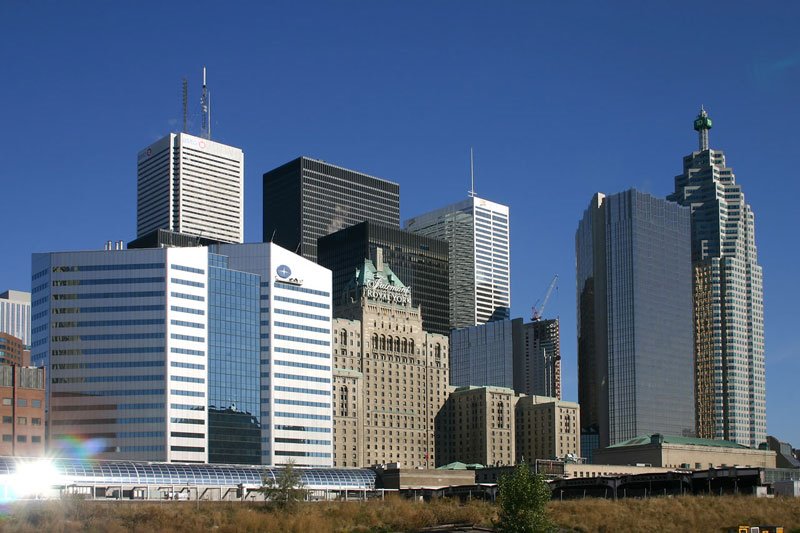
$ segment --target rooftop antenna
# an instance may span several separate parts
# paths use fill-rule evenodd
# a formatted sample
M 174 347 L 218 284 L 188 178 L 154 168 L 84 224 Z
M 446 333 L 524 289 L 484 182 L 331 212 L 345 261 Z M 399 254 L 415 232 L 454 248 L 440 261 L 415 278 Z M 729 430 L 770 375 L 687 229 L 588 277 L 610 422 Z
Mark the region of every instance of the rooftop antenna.
M 203 70 L 203 79 L 201 101 L 202 122 L 201 125 L 201 137 L 208 139 L 210 139 L 210 115 L 209 94 L 206 81 L 206 68 L 204 65 Z
M 188 133 L 187 125 L 188 119 L 188 83 L 186 78 L 184 77 L 182 81 L 182 98 L 183 110 L 183 133 Z
M 470 169 L 471 185 L 471 189 L 467 192 L 471 198 L 476 196 L 475 192 L 474 183 L 474 166 L 473 149 L 474 148 L 470 147 Z

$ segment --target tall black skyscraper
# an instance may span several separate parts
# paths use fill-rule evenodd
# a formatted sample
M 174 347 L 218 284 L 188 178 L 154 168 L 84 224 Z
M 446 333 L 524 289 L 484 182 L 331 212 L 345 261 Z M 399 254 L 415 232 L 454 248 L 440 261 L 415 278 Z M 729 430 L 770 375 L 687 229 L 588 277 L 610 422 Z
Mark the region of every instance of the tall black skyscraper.
M 318 239 L 318 264 L 333 271 L 333 305 L 338 305 L 346 285 L 353 277 L 355 269 L 363 267 L 365 258 L 377 262 L 377 248 L 382 249 L 383 261 L 408 286 L 412 288 L 412 305 L 420 305 L 424 331 L 448 335 L 450 330 L 449 317 L 449 293 L 448 242 L 402 230 L 396 227 L 366 221 Z
M 399 228 L 399 184 L 305 157 L 301 157 L 263 174 L 263 241 L 276 243 L 313 261 L 317 261 L 317 239 L 363 221 L 369 221 Z

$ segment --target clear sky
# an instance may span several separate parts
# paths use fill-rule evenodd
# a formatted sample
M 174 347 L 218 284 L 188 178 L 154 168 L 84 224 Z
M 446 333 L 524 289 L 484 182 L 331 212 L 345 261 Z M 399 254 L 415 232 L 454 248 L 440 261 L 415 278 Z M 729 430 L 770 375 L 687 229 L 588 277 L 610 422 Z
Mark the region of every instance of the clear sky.
M 201 66 L 208 66 L 214 139 L 243 148 L 245 152 L 246 241 L 261 241 L 261 174 L 302 154 L 401 183 L 402 219 L 465 198 L 469 187 L 469 147 L 475 148 L 476 190 L 479 196 L 511 206 L 512 315 L 527 317 L 556 272 L 561 281 L 545 312 L 561 318 L 565 399 L 577 400 L 574 232 L 594 192 L 614 193 L 632 187 L 663 197 L 670 193 L 684 157 L 698 145 L 691 123 L 702 103 L 712 116 L 711 147 L 723 150 L 755 213 L 759 259 L 764 269 L 768 413 L 768 432 L 800 447 L 799 401 L 800 339 L 795 332 L 800 316 L 797 157 L 800 144 L 800 2 L 438 2 L 420 1 L 228 2 L 36 2 L 5 0 L 0 3 L 0 173 L 2 204 L 0 288 L 30 290 L 31 252 L 102 248 L 104 241 L 135 238 L 136 152 L 181 125 L 181 78 L 189 79 L 193 133 L 198 133 Z

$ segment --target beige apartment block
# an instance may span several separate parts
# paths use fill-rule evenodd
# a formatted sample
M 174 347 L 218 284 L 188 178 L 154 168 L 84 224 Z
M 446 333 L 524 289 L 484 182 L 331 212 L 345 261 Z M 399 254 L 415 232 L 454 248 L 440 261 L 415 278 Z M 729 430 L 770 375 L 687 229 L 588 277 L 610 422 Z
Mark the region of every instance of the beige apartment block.
M 334 309 L 333 332 L 333 359 L 334 467 L 366 467 L 379 464 L 398 463 L 405 468 L 433 468 L 435 454 L 434 419 L 446 399 L 449 378 L 448 359 L 449 345 L 447 336 L 423 331 L 420 308 L 411 304 L 411 292 L 383 261 L 380 249 L 375 264 L 366 260 L 345 290 L 344 298 Z
M 514 464 L 515 456 L 515 418 L 514 411 L 517 398 L 513 390 L 507 387 L 461 387 L 453 390 L 437 417 L 437 450 L 436 462 L 439 467 L 454 462 L 497 466 Z
M 516 457 L 518 462 L 524 460 L 530 463 L 536 459 L 550 459 L 572 457 L 580 457 L 580 433 L 579 429 L 580 409 L 578 403 L 559 400 L 557 398 L 540 396 L 521 396 L 517 402 L 516 409 Z

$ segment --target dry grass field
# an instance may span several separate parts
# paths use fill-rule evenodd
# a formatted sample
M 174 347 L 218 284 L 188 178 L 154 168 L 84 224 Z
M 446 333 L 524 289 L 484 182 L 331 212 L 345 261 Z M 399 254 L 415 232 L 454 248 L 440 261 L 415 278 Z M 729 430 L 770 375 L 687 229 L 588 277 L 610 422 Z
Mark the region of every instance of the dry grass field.
M 43 532 L 154 532 L 165 531 L 188 532 L 266 532 L 311 533 L 344 532 L 367 533 L 413 531 L 438 524 L 463 523 L 490 526 L 496 512 L 494 504 L 477 501 L 461 504 L 455 501 L 414 502 L 388 497 L 386 501 L 299 504 L 292 512 L 267 509 L 263 504 L 224 503 L 165 502 L 161 503 L 60 501 L 42 502 L 21 502 L 7 506 L 0 522 L 0 531 Z M 551 502 L 548 512 L 561 531 L 602 532 L 652 531 L 721 532 L 739 524 L 784 525 L 790 531 L 800 531 L 800 499 L 757 499 L 750 497 L 677 497 L 612 501 L 597 499 Z

